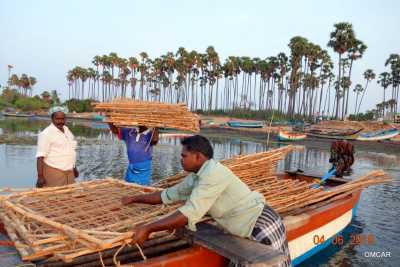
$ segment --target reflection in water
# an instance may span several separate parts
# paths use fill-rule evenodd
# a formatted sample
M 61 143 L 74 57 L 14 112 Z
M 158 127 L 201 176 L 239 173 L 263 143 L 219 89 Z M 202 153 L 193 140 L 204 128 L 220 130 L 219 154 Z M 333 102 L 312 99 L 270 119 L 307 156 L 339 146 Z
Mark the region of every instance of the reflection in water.
M 357 245 L 348 241 L 340 246 L 332 246 L 325 250 L 306 262 L 301 266 L 400 266 L 399 256 L 400 233 L 399 228 L 394 220 L 400 217 L 399 207 L 400 203 L 399 183 L 400 177 L 400 151 L 396 154 L 388 154 L 380 152 L 372 152 L 365 150 L 361 147 L 356 147 L 356 161 L 353 167 L 355 177 L 374 169 L 384 169 L 394 178 L 395 182 L 388 184 L 371 187 L 365 190 L 361 197 L 356 219 L 345 230 L 342 235 L 348 239 L 352 235 L 373 235 L 376 242 L 372 245 L 361 244 Z M 89 122 L 69 123 L 70 128 L 79 141 L 77 165 L 80 171 L 82 181 L 109 176 L 121 178 L 124 174 L 127 163 L 126 149 L 124 144 L 109 133 L 103 124 L 97 124 L 95 129 L 88 127 L 93 125 Z M 0 148 L 0 186 L 29 187 L 35 183 L 36 175 L 35 146 L 21 145 L 8 145 L 2 144 Z M 153 180 L 157 180 L 181 171 L 180 158 L 180 139 L 174 138 L 162 138 L 159 144 L 154 148 L 153 161 Z M 312 146 L 300 151 L 295 151 L 289 154 L 279 165 L 279 170 L 294 169 L 312 170 L 316 173 L 323 173 L 329 169 L 329 150 Z M 245 141 L 238 138 L 208 136 L 215 150 L 215 159 L 229 158 L 235 155 L 265 151 L 269 148 L 262 142 Z M 0 123 L 0 130 L 6 133 L 26 135 L 35 135 L 42 129 L 48 125 L 49 121 L 3 120 Z M 389 251 L 393 254 L 392 258 L 364 258 L 364 251 Z

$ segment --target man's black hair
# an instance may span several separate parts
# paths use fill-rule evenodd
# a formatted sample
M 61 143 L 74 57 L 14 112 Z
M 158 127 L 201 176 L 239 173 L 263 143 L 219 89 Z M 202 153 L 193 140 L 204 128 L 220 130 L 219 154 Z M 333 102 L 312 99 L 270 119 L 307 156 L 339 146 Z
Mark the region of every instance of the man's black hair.
M 203 136 L 199 135 L 195 135 L 193 136 L 187 137 L 182 140 L 181 143 L 188 151 L 195 152 L 199 152 L 201 153 L 209 159 L 213 158 L 213 149 L 208 139 Z

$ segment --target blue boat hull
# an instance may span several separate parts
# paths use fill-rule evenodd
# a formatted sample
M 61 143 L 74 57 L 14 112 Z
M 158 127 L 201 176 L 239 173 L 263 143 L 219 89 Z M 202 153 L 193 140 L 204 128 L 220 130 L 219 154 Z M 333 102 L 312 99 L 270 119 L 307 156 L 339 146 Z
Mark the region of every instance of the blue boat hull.
M 231 127 L 238 128 L 262 128 L 263 126 L 263 124 L 261 123 L 243 122 L 242 122 L 231 121 L 226 123 Z

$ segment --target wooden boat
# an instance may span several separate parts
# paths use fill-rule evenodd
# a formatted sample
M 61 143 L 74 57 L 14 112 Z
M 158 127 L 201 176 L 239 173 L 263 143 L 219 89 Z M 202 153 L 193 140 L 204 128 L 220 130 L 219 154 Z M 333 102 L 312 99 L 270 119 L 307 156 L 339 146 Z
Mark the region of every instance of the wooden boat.
M 281 141 L 299 141 L 304 140 L 307 136 L 306 134 L 302 133 L 288 132 L 280 130 L 278 133 L 278 140 Z
M 35 115 L 36 114 L 26 113 L 22 113 L 18 112 L 14 113 L 6 112 L 2 112 L 3 116 L 16 117 L 34 117 Z
M 262 128 L 264 126 L 263 122 L 251 122 L 233 121 L 229 121 L 227 122 L 228 126 L 235 128 Z
M 96 114 L 92 116 L 92 120 L 97 121 L 103 121 L 104 120 L 104 116 L 97 114 Z
M 347 194 L 317 203 L 287 215 L 283 214 L 283 218 L 287 231 L 287 236 L 291 258 L 294 267 L 340 239 L 340 234 L 350 223 L 356 214 L 357 206 L 361 193 L 361 189 L 352 191 Z M 227 266 L 227 259 L 217 253 L 213 250 L 204 246 L 194 245 L 187 245 L 175 250 L 171 250 L 171 243 L 167 249 L 159 249 L 158 254 L 145 261 L 135 261 L 134 266 L 148 267 L 165 266 L 181 267 L 186 266 L 198 267 L 207 265 L 209 267 Z M 279 175 L 280 178 L 291 179 L 296 179 L 311 182 L 321 177 L 295 172 L 287 172 Z M 328 189 L 340 185 L 347 183 L 349 180 L 338 178 L 330 178 L 324 187 Z M 81 256 L 88 260 L 90 256 L 96 261 L 100 260 L 97 253 L 94 255 Z M 78 257 L 73 261 L 78 263 L 81 259 Z M 89 263 L 85 261 L 82 267 Z M 116 253 L 110 253 L 111 257 Z M 102 252 L 103 256 L 108 253 Z M 146 256 L 146 247 L 144 251 Z
M 359 134 L 362 130 L 363 129 L 353 130 L 339 130 L 335 129 L 327 130 L 329 129 L 324 130 L 320 129 L 309 129 L 304 131 L 308 135 L 306 136 L 312 137 L 330 139 L 351 140 L 356 140 Z
M 392 128 L 393 129 L 382 130 L 370 132 L 359 134 L 356 140 L 363 141 L 375 141 L 384 140 L 392 138 L 396 136 L 400 133 L 398 129 Z

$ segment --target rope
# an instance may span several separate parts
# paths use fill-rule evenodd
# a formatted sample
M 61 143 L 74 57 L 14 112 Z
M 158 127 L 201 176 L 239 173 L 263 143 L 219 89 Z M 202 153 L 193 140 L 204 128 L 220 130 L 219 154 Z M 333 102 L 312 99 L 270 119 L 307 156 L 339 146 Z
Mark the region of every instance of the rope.
M 143 259 L 143 260 L 147 260 L 147 258 L 144 254 L 140 246 L 136 243 L 135 244 L 139 251 Z
M 102 267 L 106 267 L 103 261 L 101 252 L 99 250 L 98 254 L 99 252 L 99 256 L 100 262 L 102 266 Z
M 113 257 L 113 262 L 116 267 L 120 267 L 121 265 L 120 261 L 117 260 L 117 257 L 120 252 L 121 251 L 126 247 L 124 246 L 129 246 L 130 248 L 130 244 L 126 242 L 124 242 L 121 247 L 117 250 Z M 143 260 L 147 260 L 147 258 L 144 254 L 142 248 L 138 245 L 140 244 L 136 243 L 135 244 L 138 249 Z M 129 265 L 132 267 L 135 265 Z
M 129 244 L 125 242 L 124 242 L 122 246 L 117 250 L 113 257 L 113 262 L 116 267 L 119 267 L 120 265 L 120 261 L 117 261 L 117 256 L 122 249 L 127 245 L 129 246 Z

